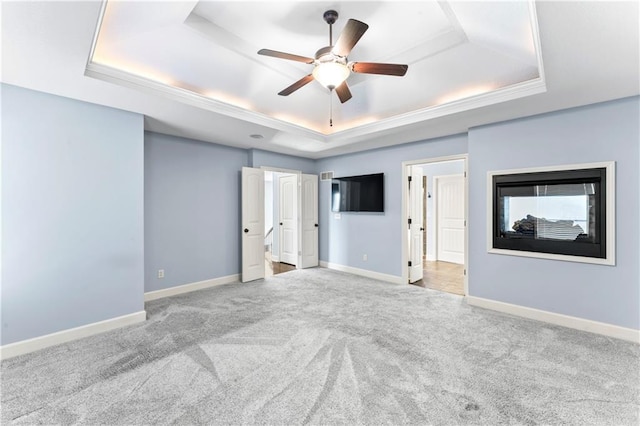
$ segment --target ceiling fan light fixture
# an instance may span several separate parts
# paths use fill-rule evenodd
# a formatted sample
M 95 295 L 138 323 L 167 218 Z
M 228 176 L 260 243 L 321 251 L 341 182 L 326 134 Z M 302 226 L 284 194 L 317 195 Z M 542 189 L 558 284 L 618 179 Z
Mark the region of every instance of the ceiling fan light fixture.
M 281 96 L 287 96 L 314 80 L 331 91 L 335 92 L 342 104 L 353 97 L 346 81 L 351 72 L 357 73 L 402 76 L 406 74 L 409 65 L 368 62 L 348 62 L 348 56 L 353 48 L 370 26 L 355 19 L 349 19 L 334 45 L 332 27 L 338 17 L 338 13 L 334 10 L 327 10 L 322 17 L 329 26 L 329 45 L 319 49 L 313 58 L 267 49 L 260 49 L 257 54 L 314 65 L 312 73 L 303 77 L 278 93 Z
M 315 66 L 312 72 L 313 76 L 320 84 L 329 89 L 332 90 L 339 86 L 347 79 L 350 74 L 349 68 L 344 64 L 337 62 L 322 62 Z

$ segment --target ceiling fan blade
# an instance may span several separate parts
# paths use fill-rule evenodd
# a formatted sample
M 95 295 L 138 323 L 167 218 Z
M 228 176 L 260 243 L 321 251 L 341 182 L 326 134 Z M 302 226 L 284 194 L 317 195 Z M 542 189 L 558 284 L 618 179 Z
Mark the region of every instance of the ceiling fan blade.
M 314 62 L 314 59 L 312 58 L 281 52 L 268 49 L 262 49 L 257 52 L 261 55 L 274 57 L 284 59 L 301 62 L 311 64 Z
M 408 65 L 396 64 L 381 63 L 363 62 L 354 62 L 350 64 L 351 70 L 356 73 L 379 74 L 383 75 L 400 76 L 404 76 L 408 69 Z
M 283 96 L 287 96 L 315 79 L 312 74 L 309 74 L 278 93 L 278 95 Z
M 337 87 L 335 89 L 337 95 L 341 103 L 344 103 L 353 97 L 346 81 L 345 81 Z
M 333 48 L 332 52 L 336 55 L 344 57 L 348 56 L 352 49 L 369 27 L 367 24 L 353 19 L 349 19 Z

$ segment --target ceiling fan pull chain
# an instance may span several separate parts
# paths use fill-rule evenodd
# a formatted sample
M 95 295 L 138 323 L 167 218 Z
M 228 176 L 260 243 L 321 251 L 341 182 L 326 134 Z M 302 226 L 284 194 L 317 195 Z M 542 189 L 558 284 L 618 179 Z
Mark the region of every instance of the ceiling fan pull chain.
M 329 123 L 330 121 L 330 127 L 334 126 L 333 125 L 332 118 L 332 96 L 329 97 L 330 109 L 330 118 Z

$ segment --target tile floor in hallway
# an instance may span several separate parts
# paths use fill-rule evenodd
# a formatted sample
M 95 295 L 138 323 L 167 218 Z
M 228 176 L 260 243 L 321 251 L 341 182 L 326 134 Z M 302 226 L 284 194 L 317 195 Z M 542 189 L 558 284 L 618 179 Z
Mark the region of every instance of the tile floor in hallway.
M 464 265 L 440 261 L 425 261 L 423 263 L 423 279 L 412 284 L 419 286 L 460 295 L 464 295 Z
M 273 262 L 271 258 L 271 252 L 267 251 L 265 253 L 265 277 L 267 277 L 290 271 L 297 269 L 295 266 L 284 263 L 278 262 Z

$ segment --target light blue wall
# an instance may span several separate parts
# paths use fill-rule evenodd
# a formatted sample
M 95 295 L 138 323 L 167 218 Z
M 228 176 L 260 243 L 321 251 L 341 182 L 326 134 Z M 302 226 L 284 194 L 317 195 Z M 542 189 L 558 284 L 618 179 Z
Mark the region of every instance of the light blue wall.
M 257 149 L 252 149 L 248 151 L 249 155 L 249 166 L 252 167 L 258 168 L 263 166 L 268 167 L 300 171 L 307 174 L 316 174 L 316 164 L 315 160 L 295 156 L 291 156 Z
M 465 134 L 427 141 L 318 160 L 316 169 L 318 173 L 325 171 L 333 171 L 335 177 L 380 173 L 384 173 L 384 213 L 340 213 L 340 219 L 336 219 L 330 205 L 331 186 L 329 181 L 320 181 L 319 190 L 319 226 L 320 260 L 332 263 L 398 276 L 402 276 L 401 253 L 401 236 L 402 162 L 467 153 L 467 136 Z M 368 261 L 363 260 L 364 253 L 368 255 Z
M 640 328 L 639 218 L 640 214 L 638 190 L 639 184 L 640 98 L 636 97 L 471 129 L 469 136 L 469 187 L 470 191 L 469 244 L 469 291 L 470 295 L 588 319 L 636 329 Z M 487 194 L 486 176 L 488 171 L 520 168 L 607 161 L 616 160 L 616 229 L 617 266 L 607 266 L 489 254 L 486 247 Z
M 7 344 L 136 312 L 143 310 L 143 116 L 136 114 L 2 84 L 2 260 L 1 345 Z
M 241 268 L 240 199 L 241 168 L 248 165 L 248 151 L 204 142 L 147 132 L 145 138 L 145 292 L 153 291 L 239 273 Z M 165 269 L 165 279 L 157 278 L 158 269 Z
M 639 98 L 637 97 L 472 129 L 468 134 L 313 161 L 259 150 L 243 150 L 152 133 L 143 133 L 143 116 L 2 84 L 2 333 L 0 344 L 6 344 L 143 310 L 143 292 L 235 274 L 240 271 L 240 168 L 248 165 L 300 170 L 308 174 L 334 170 L 336 176 L 385 172 L 385 214 L 343 213 L 338 221 L 330 211 L 330 182 L 319 182 L 320 260 L 397 276 L 401 274 L 401 161 L 440 157 L 469 152 L 470 215 L 469 220 L 469 286 L 471 295 L 638 329 L 640 324 L 639 210 Z M 495 255 L 486 253 L 486 171 L 607 160 L 617 161 L 617 265 L 613 267 Z M 165 269 L 165 279 L 157 279 L 157 269 Z

